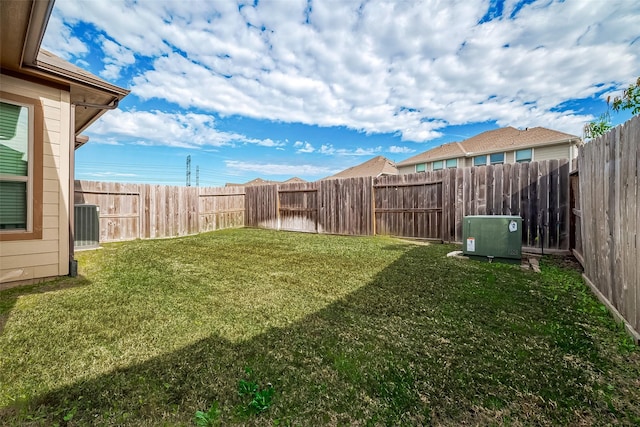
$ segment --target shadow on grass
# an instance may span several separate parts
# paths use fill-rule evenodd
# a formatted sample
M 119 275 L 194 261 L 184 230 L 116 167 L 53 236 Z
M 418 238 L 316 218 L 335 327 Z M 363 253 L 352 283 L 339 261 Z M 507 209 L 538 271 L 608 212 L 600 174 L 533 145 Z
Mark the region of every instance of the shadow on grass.
M 417 247 L 408 251 L 363 288 L 286 328 L 276 328 L 245 342 L 233 343 L 215 335 L 179 350 L 127 368 L 77 382 L 0 411 L 0 418 L 7 424 L 145 425 L 192 424 L 195 410 L 205 410 L 217 401 L 222 411 L 222 424 L 265 425 L 343 425 L 358 424 L 407 425 L 479 423 L 569 424 L 573 422 L 613 420 L 621 414 L 598 393 L 598 379 L 594 377 L 597 350 L 580 325 L 560 320 L 560 308 L 530 291 L 535 275 L 505 266 L 467 264 L 463 261 L 444 258 L 450 247 Z M 241 409 L 246 403 L 236 390 L 240 379 L 249 379 L 263 385 L 271 383 L 275 389 L 274 406 L 259 416 L 246 416 Z M 543 325 L 561 324 L 568 340 L 581 346 L 560 347 Z M 246 376 L 245 367 L 252 367 L 251 379 Z
M 85 286 L 90 284 L 89 280 L 82 276 L 79 276 L 74 278 L 68 277 L 59 278 L 54 280 L 36 284 L 23 286 L 19 286 L 0 291 L 0 336 L 4 331 L 5 326 L 10 316 L 11 312 L 19 298 L 27 295 L 40 294 Z

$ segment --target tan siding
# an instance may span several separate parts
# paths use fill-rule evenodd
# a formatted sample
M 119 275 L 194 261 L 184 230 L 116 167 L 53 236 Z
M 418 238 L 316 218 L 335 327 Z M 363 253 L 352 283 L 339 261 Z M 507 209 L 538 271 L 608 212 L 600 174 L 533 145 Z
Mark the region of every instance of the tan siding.
M 44 241 L 40 241 L 36 248 L 31 241 L 9 241 L 3 242 L 0 251 L 0 257 L 20 255 L 39 254 L 54 252 L 57 252 L 57 237 L 56 240 Z M 3 258 L 3 267 L 5 267 L 4 262 Z
M 411 165 L 407 166 L 404 166 L 398 167 L 398 170 L 400 174 L 406 174 L 415 173 L 415 165 Z
M 3 270 L 31 267 L 35 267 L 41 265 L 56 263 L 58 262 L 58 255 L 57 251 L 44 253 L 34 252 L 30 254 L 12 255 L 8 256 L 4 255 L 2 257 L 2 264 Z M 33 248 L 36 252 L 38 244 Z M 40 245 L 43 242 L 39 242 Z
M 48 160 L 52 166 L 58 163 L 58 159 L 60 155 L 60 148 L 58 144 L 57 144 L 50 143 L 45 145 L 44 156 L 45 154 L 45 162 Z
M 60 90 L 50 87 L 27 82 L 17 78 L 5 75 L 2 75 L 2 90 L 8 92 L 19 94 L 26 97 L 33 98 L 41 98 L 42 103 L 47 102 L 54 103 L 60 100 Z
M 46 215 L 46 211 L 45 209 L 45 214 L 43 217 L 43 228 L 46 229 L 53 229 L 58 230 L 58 226 L 57 205 L 55 207 L 55 211 L 56 215 Z
M 57 206 L 59 193 L 58 191 L 44 191 L 43 194 L 43 204 L 56 204 Z
M 55 276 L 68 274 L 68 271 L 64 272 L 58 270 L 58 265 L 54 264 L 49 265 L 42 265 L 34 267 L 34 277 L 38 278 Z
M 53 217 L 57 218 L 58 216 L 58 206 L 57 199 L 55 202 L 51 203 L 44 203 L 43 206 L 43 216 L 46 217 Z M 50 223 L 50 227 L 54 227 L 55 226 L 51 224 Z M 56 228 L 58 226 L 56 225 L 55 225 Z
M 534 148 L 533 157 L 533 161 L 539 161 L 556 159 L 569 158 L 569 144 L 563 144 L 561 145 L 555 145 L 551 146 L 541 147 Z
M 514 163 L 515 161 L 515 152 L 513 151 L 509 151 L 505 153 L 505 163 Z
M 59 189 L 60 183 L 56 180 L 49 179 L 45 179 L 44 181 L 43 190 L 44 192 L 51 191 L 56 191 L 56 193 Z
M 58 228 L 43 228 L 43 240 L 57 240 L 59 236 L 58 232 Z
M 62 91 L 61 96 L 60 120 L 58 122 L 60 125 L 60 137 L 59 141 L 60 151 L 59 163 L 60 167 L 60 188 L 58 201 L 59 203 L 59 238 L 58 242 L 59 256 L 59 274 L 64 275 L 68 274 L 69 270 L 69 261 L 70 245 L 69 238 L 70 216 L 69 207 L 71 202 L 70 195 L 70 145 L 71 135 L 70 125 L 71 121 L 70 114 L 70 93 Z
M 48 130 L 43 133 L 43 141 L 46 143 L 51 143 L 56 144 L 60 137 L 60 133 L 56 131 Z
M 45 163 L 43 171 L 43 176 L 45 180 L 53 180 L 58 181 L 59 177 L 58 171 L 54 164 L 50 165 L 46 165 L 46 155 L 45 158 Z
M 7 283 L 20 280 L 36 279 L 64 274 L 68 273 L 68 219 L 66 215 L 66 207 L 60 202 L 68 199 L 68 151 L 70 135 L 69 122 L 69 93 L 53 88 L 2 75 L 1 84 L 3 91 L 30 98 L 38 99 L 43 107 L 44 120 L 43 139 L 43 215 L 42 222 L 43 228 L 42 239 L 14 241 L 3 241 L 0 253 L 0 283 Z

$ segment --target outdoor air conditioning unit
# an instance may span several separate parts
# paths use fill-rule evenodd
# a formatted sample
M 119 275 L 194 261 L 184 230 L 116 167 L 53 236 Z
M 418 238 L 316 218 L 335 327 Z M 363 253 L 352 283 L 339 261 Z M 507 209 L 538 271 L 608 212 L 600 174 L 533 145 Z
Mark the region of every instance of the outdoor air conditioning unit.
M 497 260 L 507 262 L 517 263 L 521 260 L 522 246 L 522 218 L 518 216 L 498 216 L 483 215 L 479 216 L 465 216 L 463 222 L 463 254 L 472 258 L 480 259 Z
M 93 205 L 75 205 L 74 213 L 75 217 L 74 225 L 75 223 L 74 247 L 77 249 L 84 249 L 95 248 L 99 246 L 99 237 L 100 233 L 99 226 L 99 206 Z

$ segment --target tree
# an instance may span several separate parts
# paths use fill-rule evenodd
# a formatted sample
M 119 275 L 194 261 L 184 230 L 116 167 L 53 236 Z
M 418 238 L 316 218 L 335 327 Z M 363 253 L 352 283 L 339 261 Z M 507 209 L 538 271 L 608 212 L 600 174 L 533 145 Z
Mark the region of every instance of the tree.
M 601 114 L 599 118 L 593 121 L 586 124 L 583 129 L 583 140 L 590 140 L 602 135 L 609 131 L 612 128 L 609 111 Z
M 613 111 L 619 112 L 621 110 L 632 110 L 632 115 L 640 114 L 640 77 L 638 77 L 635 83 L 630 85 L 627 89 L 623 91 L 623 95 L 620 97 L 615 97 L 612 104 Z
M 616 112 L 623 110 L 631 110 L 633 115 L 640 114 L 640 78 L 639 76 L 634 84 L 630 84 L 628 88 L 624 90 L 622 96 L 615 96 L 611 105 L 613 110 Z M 599 118 L 586 124 L 583 129 L 583 139 L 588 140 L 595 138 L 604 134 L 612 128 L 609 110 L 610 98 L 607 98 L 607 111 L 599 116 Z

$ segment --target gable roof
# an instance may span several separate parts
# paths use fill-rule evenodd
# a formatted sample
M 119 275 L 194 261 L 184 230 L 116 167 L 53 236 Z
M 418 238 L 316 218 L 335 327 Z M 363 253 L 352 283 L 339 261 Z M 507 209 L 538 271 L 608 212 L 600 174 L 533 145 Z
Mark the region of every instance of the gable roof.
M 256 178 L 245 183 L 226 183 L 225 185 L 226 187 L 239 186 L 254 186 L 274 184 L 302 183 L 308 182 L 298 177 L 293 177 L 285 181 L 266 180 L 261 178 Z
M 308 182 L 298 177 L 293 177 L 287 180 L 283 181 L 283 183 L 303 183 Z
M 51 53 L 41 49 L 41 44 L 54 4 L 54 0 L 0 0 L 0 68 L 4 74 L 23 79 L 29 79 L 51 85 L 57 85 L 69 91 L 71 103 L 79 107 L 75 109 L 75 135 L 77 136 L 109 109 L 115 109 L 118 104 L 130 91 L 112 84 L 62 59 Z
M 460 143 L 458 142 L 451 142 L 439 146 L 427 151 L 421 153 L 398 163 L 397 166 L 402 166 L 409 165 L 442 159 L 462 157 L 465 156 L 465 152 Z
M 565 142 L 568 142 L 579 139 L 579 137 L 565 133 L 541 127 L 528 128 L 521 130 L 511 127 L 507 127 L 488 131 L 479 134 L 462 142 L 463 146 L 468 156 L 476 153 L 514 149 Z
M 325 179 L 343 178 L 364 177 L 371 176 L 376 177 L 382 175 L 397 175 L 398 171 L 394 162 L 382 156 L 378 156 L 355 166 L 351 167 L 331 176 L 324 178 Z
M 397 166 L 406 166 L 431 161 L 462 157 L 470 157 L 481 154 L 486 154 L 508 150 L 521 149 L 554 144 L 578 142 L 580 138 L 574 135 L 541 127 L 528 128 L 521 130 L 511 127 L 486 131 L 461 142 L 450 143 L 439 146 L 398 163 Z

